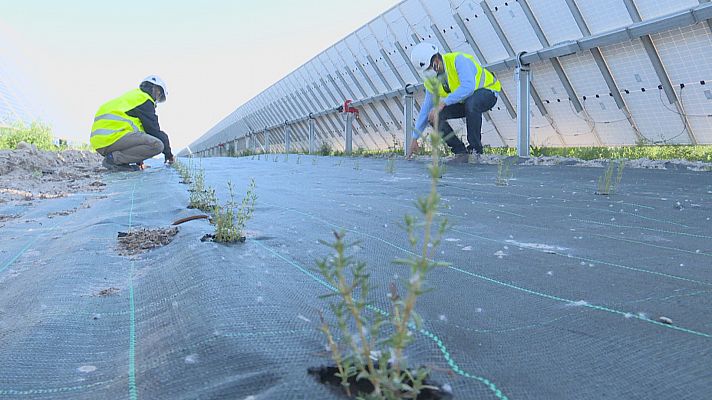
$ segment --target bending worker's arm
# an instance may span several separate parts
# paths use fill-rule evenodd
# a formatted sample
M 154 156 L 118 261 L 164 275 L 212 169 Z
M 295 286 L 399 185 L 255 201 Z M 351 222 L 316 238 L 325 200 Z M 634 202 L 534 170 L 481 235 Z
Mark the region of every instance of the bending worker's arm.
M 164 147 L 163 153 L 166 161 L 172 162 L 174 157 L 172 153 L 168 136 L 165 132 L 161 131 L 158 119 L 155 110 L 155 106 L 152 102 L 147 100 L 146 102 L 126 113 L 130 116 L 140 120 L 146 133 L 157 138 L 163 143 Z

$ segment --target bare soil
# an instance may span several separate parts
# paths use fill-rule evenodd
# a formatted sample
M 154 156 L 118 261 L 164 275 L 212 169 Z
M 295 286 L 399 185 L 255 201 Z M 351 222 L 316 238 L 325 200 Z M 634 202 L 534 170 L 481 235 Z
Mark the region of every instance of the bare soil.
M 118 237 L 118 243 L 117 252 L 123 256 L 130 256 L 140 254 L 156 248 L 168 245 L 179 231 L 177 227 L 169 228 L 147 229 L 138 229 L 127 233 L 123 232 L 119 232 Z
M 0 202 L 23 201 L 64 197 L 72 193 L 101 191 L 105 185 L 101 180 L 101 172 L 106 171 L 101 165 L 102 157 L 94 152 L 71 150 L 60 152 L 41 151 L 29 145 L 21 149 L 15 150 L 0 150 Z

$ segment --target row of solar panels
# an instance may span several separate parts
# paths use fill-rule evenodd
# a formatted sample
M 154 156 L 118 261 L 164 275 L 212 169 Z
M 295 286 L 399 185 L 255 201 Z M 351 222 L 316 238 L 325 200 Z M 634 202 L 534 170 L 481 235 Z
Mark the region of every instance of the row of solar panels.
M 10 125 L 16 122 L 30 123 L 38 118 L 37 112 L 33 108 L 28 100 L 24 97 L 18 75 L 19 71 L 10 65 L 10 60 L 4 59 L 3 54 L 0 54 L 0 126 Z
M 189 146 L 193 152 L 218 152 L 222 149 L 264 148 L 269 137 L 270 151 L 284 150 L 285 134 L 289 129 L 292 149 L 307 150 L 310 114 L 315 120 L 316 141 L 337 149 L 344 147 L 344 117 L 336 110 L 346 99 L 353 99 L 361 112 L 353 127 L 354 148 L 389 148 L 404 141 L 403 95 L 407 84 L 419 85 L 422 81 L 408 61 L 410 47 L 421 41 L 433 42 L 445 51 L 469 52 L 495 72 L 505 87 L 497 107 L 487 114 L 483 132 L 483 143 L 495 146 L 515 146 L 517 133 L 516 86 L 514 75 L 515 55 L 526 50 L 533 69 L 531 130 L 531 144 L 553 146 L 614 145 L 642 143 L 712 144 L 712 44 L 712 4 L 707 0 L 484 0 L 405 0 L 317 56 L 240 107 Z M 422 90 L 418 90 L 416 108 L 422 100 Z M 456 127 L 464 134 L 463 125 Z

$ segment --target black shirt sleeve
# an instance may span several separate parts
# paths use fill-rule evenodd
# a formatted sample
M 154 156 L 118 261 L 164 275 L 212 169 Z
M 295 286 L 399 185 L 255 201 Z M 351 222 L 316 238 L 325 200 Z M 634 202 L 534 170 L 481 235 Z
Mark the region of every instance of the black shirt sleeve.
M 161 131 L 157 116 L 155 110 L 155 104 L 149 100 L 133 109 L 128 111 L 126 114 L 132 117 L 137 118 L 140 120 L 146 133 L 161 140 L 164 145 L 164 149 L 163 153 L 166 159 L 172 159 L 173 157 L 168 136 L 165 132 Z

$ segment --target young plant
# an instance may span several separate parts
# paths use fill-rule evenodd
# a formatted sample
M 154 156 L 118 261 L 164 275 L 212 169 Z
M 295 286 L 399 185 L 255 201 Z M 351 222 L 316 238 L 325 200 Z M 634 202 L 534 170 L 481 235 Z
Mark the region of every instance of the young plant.
M 422 320 L 415 310 L 417 299 L 427 291 L 426 277 L 430 271 L 445 264 L 433 260 L 447 226 L 447 221 L 439 216 L 440 197 L 436 189 L 441 175 L 440 150 L 442 139 L 439 132 L 430 135 L 433 150 L 431 163 L 428 169 L 430 176 L 430 194 L 417 200 L 417 208 L 421 214 L 420 219 L 406 214 L 405 223 L 408 240 L 414 250 L 412 258 L 395 260 L 395 264 L 409 267 L 410 277 L 402 284 L 405 290 L 403 297 L 399 294 L 397 284 L 391 284 L 389 292 L 391 311 L 387 313 L 377 309 L 367 301 L 371 287 L 366 265 L 346 255 L 348 249 L 354 245 L 344 242 L 344 233 L 335 233 L 335 242 L 327 245 L 334 251 L 334 255 L 317 263 L 321 274 L 333 289 L 334 293 L 323 297 L 332 297 L 337 299 L 328 306 L 336 319 L 336 326 L 331 326 L 322 315 L 320 331 L 325 335 L 341 385 L 348 396 L 355 394 L 358 398 L 379 399 L 415 399 L 424 390 L 439 390 L 424 382 L 430 371 L 423 367 L 415 369 L 409 368 L 405 354 L 406 349 L 413 341 L 413 332 L 420 328 Z M 369 393 L 352 393 L 357 382 L 367 380 L 374 389 Z M 422 228 L 422 236 L 417 233 Z M 440 101 L 436 97 L 435 105 Z
M 257 197 L 255 190 L 256 188 L 255 180 L 251 179 L 250 183 L 236 214 L 236 226 L 240 235 L 244 235 L 244 231 L 247 223 L 252 217 L 254 210 Z
M 386 172 L 387 173 L 392 175 L 395 174 L 395 160 L 393 157 L 389 157 L 386 162 L 385 170 Z
M 498 170 L 496 180 L 496 186 L 508 186 L 509 181 L 512 177 L 511 168 L 512 162 L 507 159 L 500 159 L 498 163 Z
M 319 149 L 318 153 L 322 155 L 323 156 L 328 156 L 332 154 L 332 149 L 328 142 L 322 142 L 321 146 Z
M 256 199 L 255 186 L 254 178 L 252 179 L 246 194 L 238 209 L 235 199 L 232 182 L 227 183 L 229 195 L 229 200 L 223 205 L 216 205 L 213 210 L 213 222 L 215 225 L 215 233 L 213 236 L 213 241 L 221 243 L 233 243 L 245 241 L 245 227 L 247 222 L 252 216 Z
M 619 186 L 622 179 L 623 172 L 625 165 L 625 161 L 621 160 L 617 161 L 611 160 L 603 175 L 598 179 L 598 189 L 595 194 L 602 195 L 613 195 Z
M 216 194 L 214 189 L 205 185 L 204 174 L 204 170 L 200 167 L 194 174 L 191 179 L 189 208 L 193 208 L 208 212 L 212 211 L 217 204 Z
M 360 162 L 358 158 L 357 157 L 354 163 L 353 169 L 357 171 L 359 171 L 361 170 L 360 166 Z
M 298 155 L 296 162 L 296 164 L 300 164 L 301 162 L 301 155 Z

